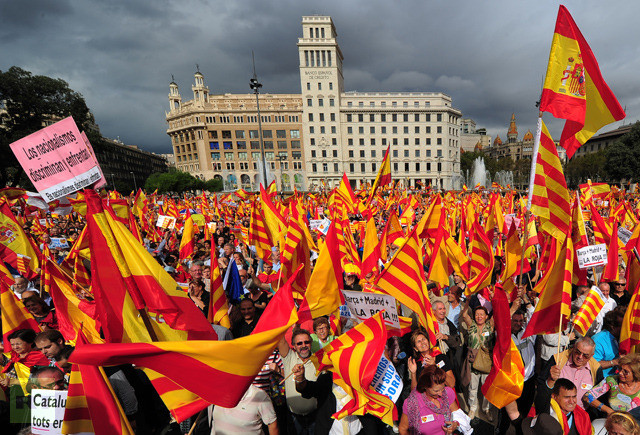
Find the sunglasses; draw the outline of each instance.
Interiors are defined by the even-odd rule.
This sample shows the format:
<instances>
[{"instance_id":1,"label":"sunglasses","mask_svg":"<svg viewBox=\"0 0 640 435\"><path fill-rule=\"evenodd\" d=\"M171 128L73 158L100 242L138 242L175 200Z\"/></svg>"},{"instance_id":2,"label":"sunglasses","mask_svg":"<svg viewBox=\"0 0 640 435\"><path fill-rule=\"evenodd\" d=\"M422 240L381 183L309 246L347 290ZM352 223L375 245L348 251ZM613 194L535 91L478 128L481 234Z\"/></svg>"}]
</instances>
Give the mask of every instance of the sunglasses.
<instances>
[{"instance_id":1,"label":"sunglasses","mask_svg":"<svg viewBox=\"0 0 640 435\"><path fill-rule=\"evenodd\" d=\"M296 343L296 346L307 345L311 344L311 341L307 341L309 340L305 341L301 341Z\"/></svg>"}]
</instances>

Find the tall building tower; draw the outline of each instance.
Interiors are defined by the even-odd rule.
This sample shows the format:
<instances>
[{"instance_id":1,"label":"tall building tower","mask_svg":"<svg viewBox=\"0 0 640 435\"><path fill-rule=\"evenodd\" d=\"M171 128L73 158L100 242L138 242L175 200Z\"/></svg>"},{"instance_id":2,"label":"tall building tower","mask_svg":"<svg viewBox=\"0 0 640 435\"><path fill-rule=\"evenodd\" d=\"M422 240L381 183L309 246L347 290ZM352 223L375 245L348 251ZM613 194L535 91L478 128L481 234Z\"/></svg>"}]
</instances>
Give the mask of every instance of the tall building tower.
<instances>
[{"instance_id":1,"label":"tall building tower","mask_svg":"<svg viewBox=\"0 0 640 435\"><path fill-rule=\"evenodd\" d=\"M511 118L510 123L509 129L507 135L507 143L512 144L512 143L516 143L518 138L518 133L516 124L515 113L513 113Z\"/></svg>"},{"instance_id":2,"label":"tall building tower","mask_svg":"<svg viewBox=\"0 0 640 435\"><path fill-rule=\"evenodd\" d=\"M170 87L169 98L170 106L170 110L179 110L181 103L181 98L178 87L177 83L173 79L172 75L172 81L169 86Z\"/></svg>"},{"instance_id":3,"label":"tall building tower","mask_svg":"<svg viewBox=\"0 0 640 435\"><path fill-rule=\"evenodd\" d=\"M343 150L340 123L340 96L344 91L342 65L343 56L336 39L337 32L330 16L303 16L302 21L303 35L298 41L302 104L302 121L304 137L305 160L309 168L313 164L320 168L317 174L309 174L309 189L314 185L319 186L339 179L345 169L344 164L346 157Z\"/></svg>"}]
</instances>

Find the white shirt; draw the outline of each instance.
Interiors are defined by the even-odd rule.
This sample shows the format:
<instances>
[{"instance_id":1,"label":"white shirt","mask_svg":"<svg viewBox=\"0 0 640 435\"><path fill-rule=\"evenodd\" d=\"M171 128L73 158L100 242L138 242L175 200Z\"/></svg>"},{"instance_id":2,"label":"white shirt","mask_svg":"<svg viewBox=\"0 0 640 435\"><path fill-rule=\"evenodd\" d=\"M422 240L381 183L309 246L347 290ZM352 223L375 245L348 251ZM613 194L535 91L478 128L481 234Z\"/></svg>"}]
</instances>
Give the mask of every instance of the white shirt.
<instances>
[{"instance_id":1,"label":"white shirt","mask_svg":"<svg viewBox=\"0 0 640 435\"><path fill-rule=\"evenodd\" d=\"M593 334L599 333L602 329L603 321L605 315L617 307L617 303L610 297L606 297L604 305L600 312L596 318L594 325Z\"/></svg>"}]
</instances>

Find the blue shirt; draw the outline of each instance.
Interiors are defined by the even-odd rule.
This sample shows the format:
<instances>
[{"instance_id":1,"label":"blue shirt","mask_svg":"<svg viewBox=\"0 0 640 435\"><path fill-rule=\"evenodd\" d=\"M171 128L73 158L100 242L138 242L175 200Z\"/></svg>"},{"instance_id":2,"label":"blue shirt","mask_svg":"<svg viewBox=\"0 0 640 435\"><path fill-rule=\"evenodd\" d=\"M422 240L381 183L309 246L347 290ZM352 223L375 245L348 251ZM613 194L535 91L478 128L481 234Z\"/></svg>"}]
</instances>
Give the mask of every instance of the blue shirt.
<instances>
[{"instance_id":1,"label":"blue shirt","mask_svg":"<svg viewBox=\"0 0 640 435\"><path fill-rule=\"evenodd\" d=\"M447 314L447 319L451 321L456 327L457 328L459 328L459 320L460 312L462 304L460 304L455 308L449 305L449 311Z\"/></svg>"},{"instance_id":2,"label":"blue shirt","mask_svg":"<svg viewBox=\"0 0 640 435\"><path fill-rule=\"evenodd\" d=\"M619 356L619 346L613 335L608 330L603 330L592 337L595 343L595 349L594 358L598 361L611 361ZM616 366L604 369L603 370L603 377L615 375Z\"/></svg>"}]
</instances>

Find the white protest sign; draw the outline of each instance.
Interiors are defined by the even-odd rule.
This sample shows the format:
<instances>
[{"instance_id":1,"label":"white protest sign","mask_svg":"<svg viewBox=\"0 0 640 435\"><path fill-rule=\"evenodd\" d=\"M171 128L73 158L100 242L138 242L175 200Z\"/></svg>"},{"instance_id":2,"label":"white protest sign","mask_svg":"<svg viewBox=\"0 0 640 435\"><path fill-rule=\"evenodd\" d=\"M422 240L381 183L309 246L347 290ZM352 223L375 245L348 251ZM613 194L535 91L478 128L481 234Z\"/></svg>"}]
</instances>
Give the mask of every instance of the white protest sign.
<instances>
[{"instance_id":1,"label":"white protest sign","mask_svg":"<svg viewBox=\"0 0 640 435\"><path fill-rule=\"evenodd\" d=\"M49 247L52 248L69 248L69 246L66 238L51 238L51 243L49 243Z\"/></svg>"},{"instance_id":2,"label":"white protest sign","mask_svg":"<svg viewBox=\"0 0 640 435\"><path fill-rule=\"evenodd\" d=\"M161 228L168 229L174 229L176 221L176 218L171 216L162 215L158 215L156 226Z\"/></svg>"},{"instance_id":3,"label":"white protest sign","mask_svg":"<svg viewBox=\"0 0 640 435\"><path fill-rule=\"evenodd\" d=\"M357 291L352 291L342 290L348 308L351 314L351 316L363 321L384 310L383 317L385 324L389 325L400 330L400 325L397 311L396 300L393 296Z\"/></svg>"},{"instance_id":4,"label":"white protest sign","mask_svg":"<svg viewBox=\"0 0 640 435\"><path fill-rule=\"evenodd\" d=\"M47 390L33 389L31 395L31 430L33 434L40 435L57 435L62 433L61 430L64 417L67 398L67 391Z\"/></svg>"},{"instance_id":5,"label":"white protest sign","mask_svg":"<svg viewBox=\"0 0 640 435\"><path fill-rule=\"evenodd\" d=\"M375 374L371 383L371 387L377 392L390 398L393 402L397 401L402 390L403 386L402 380L395 369L392 363L383 355L380 361Z\"/></svg>"},{"instance_id":6,"label":"white protest sign","mask_svg":"<svg viewBox=\"0 0 640 435\"><path fill-rule=\"evenodd\" d=\"M73 119L69 117L10 144L11 149L34 186L47 202L51 202L90 185L102 179L100 169L95 158L85 144Z\"/></svg>"},{"instance_id":7,"label":"white protest sign","mask_svg":"<svg viewBox=\"0 0 640 435\"><path fill-rule=\"evenodd\" d=\"M580 269L586 269L592 267L599 266L607 264L607 249L605 244L599 244L597 245L592 245L577 249L576 254L577 252L578 265Z\"/></svg>"},{"instance_id":8,"label":"white protest sign","mask_svg":"<svg viewBox=\"0 0 640 435\"><path fill-rule=\"evenodd\" d=\"M352 317L349 309L347 305L346 304L339 306L340 313L340 317L343 318L350 318Z\"/></svg>"},{"instance_id":9,"label":"white protest sign","mask_svg":"<svg viewBox=\"0 0 640 435\"><path fill-rule=\"evenodd\" d=\"M631 237L632 233L631 231L623 227L618 227L618 229L617 234L620 241L623 245L626 245Z\"/></svg>"}]
</instances>

